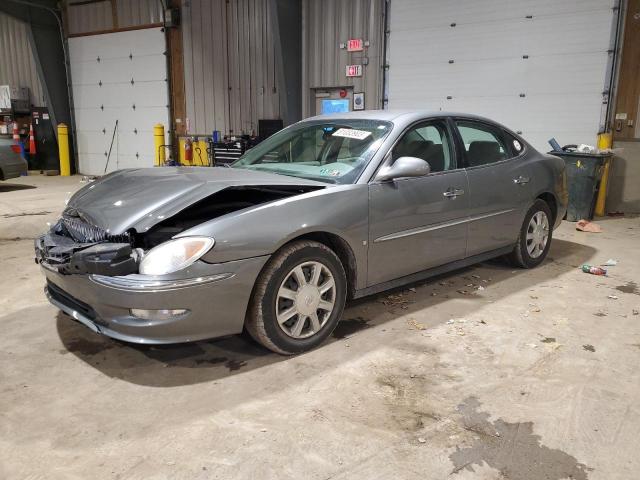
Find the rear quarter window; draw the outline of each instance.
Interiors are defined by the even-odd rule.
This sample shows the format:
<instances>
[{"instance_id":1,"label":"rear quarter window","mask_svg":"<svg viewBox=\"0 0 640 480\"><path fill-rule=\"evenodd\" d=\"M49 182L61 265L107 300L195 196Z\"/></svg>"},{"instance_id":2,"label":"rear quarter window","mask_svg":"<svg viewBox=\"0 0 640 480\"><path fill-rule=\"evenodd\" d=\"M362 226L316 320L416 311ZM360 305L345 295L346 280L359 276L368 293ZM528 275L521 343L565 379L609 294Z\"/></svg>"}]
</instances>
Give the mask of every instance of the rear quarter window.
<instances>
[{"instance_id":1,"label":"rear quarter window","mask_svg":"<svg viewBox=\"0 0 640 480\"><path fill-rule=\"evenodd\" d=\"M503 133L504 137L507 141L507 146L511 153L511 157L516 157L522 154L525 149L525 145L523 141L517 138L508 132L504 131Z\"/></svg>"}]
</instances>

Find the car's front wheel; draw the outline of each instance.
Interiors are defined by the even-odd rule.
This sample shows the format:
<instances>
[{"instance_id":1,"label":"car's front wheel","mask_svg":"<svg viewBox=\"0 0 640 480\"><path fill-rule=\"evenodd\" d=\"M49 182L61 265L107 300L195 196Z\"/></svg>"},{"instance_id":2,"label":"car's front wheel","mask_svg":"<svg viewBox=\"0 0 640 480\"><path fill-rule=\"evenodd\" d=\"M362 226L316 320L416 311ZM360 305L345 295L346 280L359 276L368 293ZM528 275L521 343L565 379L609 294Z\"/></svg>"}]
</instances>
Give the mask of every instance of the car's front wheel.
<instances>
[{"instance_id":1,"label":"car's front wheel","mask_svg":"<svg viewBox=\"0 0 640 480\"><path fill-rule=\"evenodd\" d=\"M550 247L552 236L552 216L551 211L547 203L542 200L537 199L526 214L520 233L518 240L510 257L511 260L514 264L523 268L532 268L542 263L548 252Z\"/></svg>"},{"instance_id":2,"label":"car's front wheel","mask_svg":"<svg viewBox=\"0 0 640 480\"><path fill-rule=\"evenodd\" d=\"M252 295L246 321L246 328L253 338L270 350L282 354L294 354L309 350L321 344L333 331L343 312L346 296L346 277L343 266L335 253L325 245L314 241L303 240L294 242L282 248L269 260L257 280Z\"/></svg>"}]
</instances>

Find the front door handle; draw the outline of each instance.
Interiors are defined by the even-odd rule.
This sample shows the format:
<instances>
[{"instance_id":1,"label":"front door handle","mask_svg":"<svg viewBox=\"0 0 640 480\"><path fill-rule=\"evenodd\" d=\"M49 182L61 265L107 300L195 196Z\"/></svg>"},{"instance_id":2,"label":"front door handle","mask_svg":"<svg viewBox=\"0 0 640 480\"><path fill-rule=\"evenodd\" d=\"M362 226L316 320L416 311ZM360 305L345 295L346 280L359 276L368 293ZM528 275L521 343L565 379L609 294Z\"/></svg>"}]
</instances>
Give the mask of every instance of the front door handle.
<instances>
[{"instance_id":1,"label":"front door handle","mask_svg":"<svg viewBox=\"0 0 640 480\"><path fill-rule=\"evenodd\" d=\"M459 189L449 188L449 189L444 192L443 191L443 196L447 197L448 198L455 198L460 195L464 195L464 191L463 189Z\"/></svg>"},{"instance_id":2,"label":"front door handle","mask_svg":"<svg viewBox=\"0 0 640 480\"><path fill-rule=\"evenodd\" d=\"M516 184L523 185L529 183L530 179L529 177L525 177L521 175L514 179L514 183Z\"/></svg>"}]
</instances>

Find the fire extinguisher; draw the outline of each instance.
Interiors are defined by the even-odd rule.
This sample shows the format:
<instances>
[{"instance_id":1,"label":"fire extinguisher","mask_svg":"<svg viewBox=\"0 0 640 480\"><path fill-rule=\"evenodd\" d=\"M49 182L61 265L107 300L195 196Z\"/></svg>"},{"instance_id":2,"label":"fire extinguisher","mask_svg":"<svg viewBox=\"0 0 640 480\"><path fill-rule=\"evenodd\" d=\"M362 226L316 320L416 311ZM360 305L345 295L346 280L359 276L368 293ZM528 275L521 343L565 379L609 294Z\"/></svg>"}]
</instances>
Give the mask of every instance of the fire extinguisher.
<instances>
[{"instance_id":1,"label":"fire extinguisher","mask_svg":"<svg viewBox=\"0 0 640 480\"><path fill-rule=\"evenodd\" d=\"M192 162L193 156L192 139L189 137L187 137L184 144L184 156L185 162L189 163L190 165Z\"/></svg>"}]
</instances>

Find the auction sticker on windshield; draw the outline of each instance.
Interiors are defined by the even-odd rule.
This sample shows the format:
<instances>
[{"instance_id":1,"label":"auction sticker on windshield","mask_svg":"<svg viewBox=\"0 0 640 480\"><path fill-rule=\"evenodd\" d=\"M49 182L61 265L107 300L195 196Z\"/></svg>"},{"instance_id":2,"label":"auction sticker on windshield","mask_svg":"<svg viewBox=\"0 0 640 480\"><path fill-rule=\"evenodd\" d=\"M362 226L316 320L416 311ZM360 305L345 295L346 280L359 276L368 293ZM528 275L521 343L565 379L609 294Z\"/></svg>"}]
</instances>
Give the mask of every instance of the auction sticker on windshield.
<instances>
[{"instance_id":1,"label":"auction sticker on windshield","mask_svg":"<svg viewBox=\"0 0 640 480\"><path fill-rule=\"evenodd\" d=\"M352 139L362 140L368 137L372 132L367 131L345 128L340 128L333 133L332 136L337 137L354 138Z\"/></svg>"}]
</instances>

